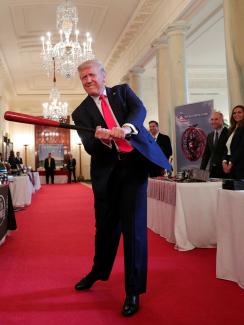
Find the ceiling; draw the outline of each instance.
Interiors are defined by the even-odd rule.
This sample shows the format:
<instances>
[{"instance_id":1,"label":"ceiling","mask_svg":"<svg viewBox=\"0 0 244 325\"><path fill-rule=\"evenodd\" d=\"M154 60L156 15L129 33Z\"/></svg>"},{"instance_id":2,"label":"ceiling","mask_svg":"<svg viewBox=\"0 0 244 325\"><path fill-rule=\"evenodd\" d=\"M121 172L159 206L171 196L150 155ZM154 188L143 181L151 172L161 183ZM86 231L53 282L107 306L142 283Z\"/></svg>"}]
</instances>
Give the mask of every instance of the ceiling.
<instances>
[{"instance_id":1,"label":"ceiling","mask_svg":"<svg viewBox=\"0 0 244 325\"><path fill-rule=\"evenodd\" d=\"M50 80L41 68L40 56L41 46L40 37L50 31L54 36L54 41L58 41L58 34L56 28L56 8L63 0L0 0L0 73L4 73L6 83L10 92L12 109L19 110L25 110L40 111L40 103L46 101L52 84L52 77ZM78 26L81 35L88 31L90 32L94 41L93 47L96 55L105 64L113 60L113 54L121 50L123 43L123 35L129 32L133 34L135 27L132 23L138 11L141 10L142 4L147 2L147 13L154 10L158 4L166 0L153 0L149 1L139 0L72 0L78 10L79 19ZM201 0L197 2L203 4L197 15L190 17L185 17L190 23L190 28L188 32L186 53L188 67L192 69L193 73L202 68L221 67L225 69L225 60L223 30L223 12L219 9L222 4L223 0ZM62 94L62 99L68 101L73 108L81 101L81 95L84 91L78 78L65 79L57 74L57 86ZM151 75L155 68L155 62L148 65L144 76Z\"/></svg>"},{"instance_id":2,"label":"ceiling","mask_svg":"<svg viewBox=\"0 0 244 325\"><path fill-rule=\"evenodd\" d=\"M50 31L57 41L58 34L56 28L56 8L63 0L0 0L0 55L8 85L11 89L11 94L18 96L18 102L21 103L21 98L25 98L25 102L33 95L40 95L44 99L49 92L52 82L41 68L40 56L41 46L40 37ZM79 18L78 27L82 36L89 30L94 40L93 46L96 55L102 62L106 62L116 43L141 1L139 0L91 0L87 1L81 0L72 1L77 6ZM69 95L79 95L83 91L78 77L67 80L58 75L57 78L57 86L66 97Z\"/></svg>"}]
</instances>

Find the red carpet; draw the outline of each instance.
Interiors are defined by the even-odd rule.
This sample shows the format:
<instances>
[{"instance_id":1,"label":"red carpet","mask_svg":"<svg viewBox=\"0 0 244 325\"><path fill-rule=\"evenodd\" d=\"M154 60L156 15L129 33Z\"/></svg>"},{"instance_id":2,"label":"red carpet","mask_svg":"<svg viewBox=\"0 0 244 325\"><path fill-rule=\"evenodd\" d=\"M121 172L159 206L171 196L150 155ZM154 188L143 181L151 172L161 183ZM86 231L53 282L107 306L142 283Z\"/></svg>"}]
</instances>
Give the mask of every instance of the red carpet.
<instances>
[{"instance_id":1,"label":"red carpet","mask_svg":"<svg viewBox=\"0 0 244 325\"><path fill-rule=\"evenodd\" d=\"M215 279L215 257L216 251L212 249L200 249L185 253L176 251L163 239L149 232L149 262L148 293L141 298L141 311L130 319L124 318L119 314L124 299L123 278L123 259L121 247L117 257L111 278L108 282L98 282L90 291L78 293L73 290L73 285L91 268L93 253L93 239L94 229L93 202L91 189L79 184L66 185L44 185L40 191L34 195L32 205L23 211L17 212L18 231L14 232L0 249L0 325L10 325L19 324L27 325L98 324L123 324L212 325L225 324L240 325L244 323L244 290L240 289L235 283Z\"/></svg>"}]
</instances>

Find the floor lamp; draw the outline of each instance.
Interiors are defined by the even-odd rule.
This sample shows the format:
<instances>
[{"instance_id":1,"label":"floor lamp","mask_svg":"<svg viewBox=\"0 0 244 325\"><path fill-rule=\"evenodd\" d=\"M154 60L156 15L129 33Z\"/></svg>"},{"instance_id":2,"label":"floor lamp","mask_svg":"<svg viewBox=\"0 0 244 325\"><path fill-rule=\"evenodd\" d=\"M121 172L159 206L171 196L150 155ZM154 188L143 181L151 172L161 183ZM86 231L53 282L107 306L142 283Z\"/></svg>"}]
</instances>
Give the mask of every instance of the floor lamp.
<instances>
[{"instance_id":1,"label":"floor lamp","mask_svg":"<svg viewBox=\"0 0 244 325\"><path fill-rule=\"evenodd\" d=\"M79 149L79 174L78 181L83 181L84 179L83 175L82 174L81 156L81 143L78 143Z\"/></svg>"},{"instance_id":2,"label":"floor lamp","mask_svg":"<svg viewBox=\"0 0 244 325\"><path fill-rule=\"evenodd\" d=\"M24 149L25 161L25 165L28 166L27 163L27 150L28 144L24 144Z\"/></svg>"}]
</instances>

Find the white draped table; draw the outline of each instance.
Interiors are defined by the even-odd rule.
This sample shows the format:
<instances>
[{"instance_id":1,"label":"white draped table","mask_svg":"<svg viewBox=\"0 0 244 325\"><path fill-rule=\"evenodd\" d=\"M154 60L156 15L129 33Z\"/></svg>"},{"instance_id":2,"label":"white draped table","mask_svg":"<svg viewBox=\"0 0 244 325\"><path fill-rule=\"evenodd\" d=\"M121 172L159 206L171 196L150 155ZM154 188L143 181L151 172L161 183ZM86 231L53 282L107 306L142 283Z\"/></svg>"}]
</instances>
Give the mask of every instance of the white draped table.
<instances>
[{"instance_id":1,"label":"white draped table","mask_svg":"<svg viewBox=\"0 0 244 325\"><path fill-rule=\"evenodd\" d=\"M148 185L147 210L148 208L147 218L147 222L148 228L163 237L168 241L172 243L176 242L174 233L175 215L176 188L176 182L168 182L160 180L154 179L149 178Z\"/></svg>"},{"instance_id":2,"label":"white draped table","mask_svg":"<svg viewBox=\"0 0 244 325\"><path fill-rule=\"evenodd\" d=\"M68 171L66 170L55 170L54 179L54 183L57 184L64 184L68 183ZM41 184L46 184L45 170L44 172L44 170L37 172L39 173L40 181ZM49 181L50 182L51 182L50 178Z\"/></svg>"},{"instance_id":3,"label":"white draped table","mask_svg":"<svg viewBox=\"0 0 244 325\"><path fill-rule=\"evenodd\" d=\"M41 186L40 177L38 172L33 172L34 180L34 190L36 191L40 190Z\"/></svg>"},{"instance_id":4,"label":"white draped table","mask_svg":"<svg viewBox=\"0 0 244 325\"><path fill-rule=\"evenodd\" d=\"M13 205L15 207L23 207L31 204L32 195L33 191L33 184L32 184L28 175L24 175L20 176L16 176L12 178L14 179L9 183L9 187L11 194Z\"/></svg>"},{"instance_id":5,"label":"white draped table","mask_svg":"<svg viewBox=\"0 0 244 325\"><path fill-rule=\"evenodd\" d=\"M217 278L228 280L236 282L244 289L244 191L233 191L220 189L218 192L218 202L217 225L217 237L218 241L217 248L217 268L216 272Z\"/></svg>"},{"instance_id":6,"label":"white draped table","mask_svg":"<svg viewBox=\"0 0 244 325\"><path fill-rule=\"evenodd\" d=\"M166 238L167 240L176 244L175 247L179 250L190 250L196 247L215 247L217 242L216 227L217 194L218 190L222 186L222 182L192 183L178 183L165 180L149 179L148 190L148 227L155 232Z\"/></svg>"}]
</instances>

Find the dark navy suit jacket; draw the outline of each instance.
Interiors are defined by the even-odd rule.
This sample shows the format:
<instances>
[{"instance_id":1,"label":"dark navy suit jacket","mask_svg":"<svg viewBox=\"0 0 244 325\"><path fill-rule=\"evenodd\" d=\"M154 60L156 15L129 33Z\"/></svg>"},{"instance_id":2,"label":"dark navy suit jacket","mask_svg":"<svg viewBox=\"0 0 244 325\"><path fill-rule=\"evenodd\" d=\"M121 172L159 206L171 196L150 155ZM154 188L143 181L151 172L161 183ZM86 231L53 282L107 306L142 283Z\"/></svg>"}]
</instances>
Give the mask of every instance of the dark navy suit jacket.
<instances>
[{"instance_id":1,"label":"dark navy suit jacket","mask_svg":"<svg viewBox=\"0 0 244 325\"><path fill-rule=\"evenodd\" d=\"M170 164L158 145L154 140L150 133L144 128L143 124L146 114L146 110L142 102L126 84L111 87L106 89L109 103L121 127L124 123L130 123L135 126L139 133L136 135L131 135L130 142L133 147L142 154L143 159L166 169L171 170ZM95 138L93 132L82 131L78 131L85 149L91 156L91 175L93 182L98 176L100 179L102 171L104 179L108 177L112 171L117 159L116 151L109 148L103 144L100 140ZM92 98L89 95L76 109L72 114L72 117L76 125L82 126L95 129L99 125L106 129L107 127L103 117Z\"/></svg>"},{"instance_id":2,"label":"dark navy suit jacket","mask_svg":"<svg viewBox=\"0 0 244 325\"><path fill-rule=\"evenodd\" d=\"M169 159L169 158L172 154L172 149L171 142L169 136L165 135L166 134L159 133L156 141L167 158Z\"/></svg>"},{"instance_id":3,"label":"dark navy suit jacket","mask_svg":"<svg viewBox=\"0 0 244 325\"><path fill-rule=\"evenodd\" d=\"M222 164L223 156L225 152L226 148L226 143L228 136L228 128L224 127L220 135L217 146L214 146L214 131L208 134L205 149L203 154L200 168L205 170L207 166L209 161L210 161L209 169L211 170L213 166L216 166L222 170Z\"/></svg>"}]
</instances>

